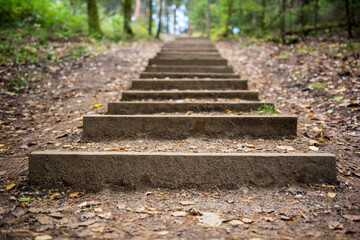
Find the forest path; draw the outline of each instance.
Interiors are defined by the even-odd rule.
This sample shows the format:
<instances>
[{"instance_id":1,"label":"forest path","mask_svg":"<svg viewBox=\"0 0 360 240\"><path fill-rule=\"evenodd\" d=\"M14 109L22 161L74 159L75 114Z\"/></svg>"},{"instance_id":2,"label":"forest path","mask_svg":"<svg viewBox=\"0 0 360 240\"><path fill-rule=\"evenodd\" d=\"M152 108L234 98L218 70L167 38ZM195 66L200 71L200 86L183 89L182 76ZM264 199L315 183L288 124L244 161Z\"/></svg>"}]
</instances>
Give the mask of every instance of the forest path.
<instances>
[{"instance_id":1,"label":"forest path","mask_svg":"<svg viewBox=\"0 0 360 240\"><path fill-rule=\"evenodd\" d=\"M298 237L355 238L359 234L358 225L358 182L356 165L358 157L351 157L344 161L342 151L356 154L357 150L353 147L357 132L351 136L344 132L347 140L340 145L334 145L325 137L325 143L319 142L321 150L336 154L339 159L337 164L338 170L351 169L351 174L338 175L340 185L314 185L299 187L293 186L274 189L265 189L249 186L230 191L218 189L206 191L200 191L196 189L178 190L153 189L144 191L116 192L105 190L96 194L84 193L48 191L41 192L21 190L28 185L20 181L18 172L15 176L4 174L8 179L17 183L17 187L1 196L2 205L1 212L6 224L2 224L2 233L14 236L34 236L49 235L53 237L72 236L88 238L193 238L266 238L270 236L300 238ZM74 121L72 129L64 134L53 132L54 139L52 144L28 145L31 150L57 149L61 147L66 150L103 151L110 153L114 151L142 151L208 153L259 153L271 151L285 153L292 146L296 152L309 152L309 138L317 139L319 120L302 114L298 120L301 125L296 139L284 139L270 140L246 138L238 139L219 139L191 137L185 140L142 139L85 143L80 141L81 130L76 130L81 119ZM218 46L224 56L230 60L237 73L249 79L250 89L259 89L269 102L280 102L280 109L283 113L297 111L303 107L292 107L299 102L309 101L309 95L301 97L302 91L288 90L284 72L279 72L279 68L284 69L290 64L277 57L281 52L277 45L267 44L260 46L256 45L240 48L235 43L219 43ZM109 81L104 88L113 90L97 95L98 101L94 102L93 96L83 98L88 104L88 108L95 103L105 104L110 98L117 101L121 97ZM24 172L25 156L17 156L22 160L24 165L19 165L18 159L12 157L13 165L8 165L10 158L8 154L3 161L7 167ZM30 197L30 201L16 207L12 199L23 197ZM64 115L64 122L54 122L54 127L69 128L68 121ZM39 142L50 137L45 134L37 137L35 131L33 137ZM321 114L321 106L311 106L316 114ZM189 106L193 106L193 99L182 99ZM337 131L337 141L344 139L341 131ZM94 108L94 113L104 113L105 109ZM356 110L349 113L349 120L358 121L352 114ZM27 232L11 231L16 228L27 229ZM126 111L126 104L132 103L126 101L121 111ZM331 130L326 128L327 134L331 136ZM237 106L246 106L240 101ZM357 101L348 93L347 97ZM28 150L23 146L22 154ZM130 69L138 74L140 70ZM157 104L155 99L148 102ZM230 102L225 99L220 104ZM193 83L197 86L205 83ZM164 102L160 107L170 103ZM285 145L288 148L277 148ZM197 114L189 113L190 117ZM344 144L349 150L343 149ZM354 141L348 137L354 136ZM33 222L28 227L27 222ZM166 82L161 84L174 84Z\"/></svg>"},{"instance_id":2,"label":"forest path","mask_svg":"<svg viewBox=\"0 0 360 240\"><path fill-rule=\"evenodd\" d=\"M277 114L273 104L259 101L258 91L248 89L246 80L242 80L221 56L214 56L217 50L211 40L200 38L182 38L164 44L159 55L149 60L149 64L144 72L140 74L140 80L146 80L158 88L160 80L171 80L161 89L144 90L137 85L123 91L121 101L113 103L106 115L91 114L83 116L83 143L118 141L125 139L147 139L184 140L191 138L222 141L222 139L268 139L268 140L285 138L292 139L297 136L297 117L293 115L285 115ZM86 153L79 151L55 151L33 152L29 158L29 181L31 185L44 188L61 188L65 186L80 190L102 190L102 187L139 189L143 188L166 187L179 189L184 188L195 188L206 189L216 187L222 189L234 189L248 185L265 187L298 183L304 184L323 183L336 184L336 160L334 155L323 153L304 153L287 150L292 153L267 152L253 153L229 153L214 154L181 152L163 153L148 151L118 153L114 148L112 152L90 151ZM220 103L227 99L232 104L215 112L215 102ZM146 112L139 108L139 102L152 104L152 111L145 105ZM194 85L203 85L201 89L194 89L186 84L190 79ZM256 108L243 112L249 103L258 104ZM171 85L172 81L178 81L179 89ZM130 114L126 111L132 109L136 109L137 114ZM170 102L178 102L178 108L170 109L175 106ZM237 81L244 85L239 88L235 86ZM213 87L220 81L224 81L221 86ZM192 107L192 103L199 104L197 109ZM113 107L117 108L122 114L114 112ZM209 109L201 108L205 102ZM191 103L181 102L191 98ZM270 108L260 112L260 108ZM164 106L169 111L164 111ZM147 102L155 100L159 102Z\"/></svg>"}]
</instances>

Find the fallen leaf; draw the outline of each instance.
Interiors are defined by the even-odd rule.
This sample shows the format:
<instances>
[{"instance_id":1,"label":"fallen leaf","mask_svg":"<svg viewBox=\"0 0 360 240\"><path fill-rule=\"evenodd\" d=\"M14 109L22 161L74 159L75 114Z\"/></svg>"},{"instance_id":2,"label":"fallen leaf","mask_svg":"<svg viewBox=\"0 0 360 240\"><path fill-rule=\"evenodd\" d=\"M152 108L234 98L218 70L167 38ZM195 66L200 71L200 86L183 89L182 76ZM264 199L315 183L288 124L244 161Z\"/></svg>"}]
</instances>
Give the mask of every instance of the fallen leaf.
<instances>
[{"instance_id":1,"label":"fallen leaf","mask_svg":"<svg viewBox=\"0 0 360 240\"><path fill-rule=\"evenodd\" d=\"M123 203L119 203L117 206L117 207L119 210L127 208L125 207L127 206Z\"/></svg>"},{"instance_id":2,"label":"fallen leaf","mask_svg":"<svg viewBox=\"0 0 360 240\"><path fill-rule=\"evenodd\" d=\"M184 206L195 205L195 203L190 201L180 201L180 204Z\"/></svg>"},{"instance_id":3,"label":"fallen leaf","mask_svg":"<svg viewBox=\"0 0 360 240\"><path fill-rule=\"evenodd\" d=\"M286 221L290 221L292 219L290 217L286 216L282 216L281 215L280 220Z\"/></svg>"},{"instance_id":4,"label":"fallen leaf","mask_svg":"<svg viewBox=\"0 0 360 240\"><path fill-rule=\"evenodd\" d=\"M33 239L36 240L50 240L53 238L49 235L39 235L41 236L37 236Z\"/></svg>"},{"instance_id":5,"label":"fallen leaf","mask_svg":"<svg viewBox=\"0 0 360 240\"><path fill-rule=\"evenodd\" d=\"M168 234L170 232L168 231L160 231L155 233L158 235L163 236Z\"/></svg>"},{"instance_id":6,"label":"fallen leaf","mask_svg":"<svg viewBox=\"0 0 360 240\"><path fill-rule=\"evenodd\" d=\"M15 189L16 184L12 183L11 183L7 185L6 190L9 191L13 189L14 187Z\"/></svg>"},{"instance_id":7,"label":"fallen leaf","mask_svg":"<svg viewBox=\"0 0 360 240\"><path fill-rule=\"evenodd\" d=\"M69 196L72 198L74 198L78 196L79 194L79 192L73 192L75 193L71 193Z\"/></svg>"},{"instance_id":8,"label":"fallen leaf","mask_svg":"<svg viewBox=\"0 0 360 240\"><path fill-rule=\"evenodd\" d=\"M221 219L219 215L218 215L214 213L204 212L201 214L203 215L198 217L199 222L203 224L202 225L210 227L216 227L220 226L223 221L223 219Z\"/></svg>"},{"instance_id":9,"label":"fallen leaf","mask_svg":"<svg viewBox=\"0 0 360 240\"><path fill-rule=\"evenodd\" d=\"M310 146L314 146L318 147L319 146L319 142L314 140L310 140L309 143Z\"/></svg>"},{"instance_id":10,"label":"fallen leaf","mask_svg":"<svg viewBox=\"0 0 360 240\"><path fill-rule=\"evenodd\" d=\"M334 198L336 195L336 193L328 192L327 196L331 198Z\"/></svg>"},{"instance_id":11,"label":"fallen leaf","mask_svg":"<svg viewBox=\"0 0 360 240\"><path fill-rule=\"evenodd\" d=\"M333 230L339 230L343 229L343 226L340 222L336 221L331 221L328 223L328 227Z\"/></svg>"},{"instance_id":12,"label":"fallen leaf","mask_svg":"<svg viewBox=\"0 0 360 240\"><path fill-rule=\"evenodd\" d=\"M60 193L54 193L53 195L52 193L51 200L53 200L60 196Z\"/></svg>"},{"instance_id":13,"label":"fallen leaf","mask_svg":"<svg viewBox=\"0 0 360 240\"><path fill-rule=\"evenodd\" d=\"M171 213L171 216L178 217L185 217L187 214L187 212L179 211L177 212L175 212Z\"/></svg>"},{"instance_id":14,"label":"fallen leaf","mask_svg":"<svg viewBox=\"0 0 360 240\"><path fill-rule=\"evenodd\" d=\"M95 213L91 212L87 212L83 214L82 213L81 218L86 219L92 218L95 217Z\"/></svg>"},{"instance_id":15,"label":"fallen leaf","mask_svg":"<svg viewBox=\"0 0 360 240\"><path fill-rule=\"evenodd\" d=\"M58 218L57 219L63 218L63 215L61 213L55 212L57 213L52 213L48 215L52 217L54 218Z\"/></svg>"},{"instance_id":16,"label":"fallen leaf","mask_svg":"<svg viewBox=\"0 0 360 240\"><path fill-rule=\"evenodd\" d=\"M248 148L255 148L255 145L249 144L246 142L245 141L245 146Z\"/></svg>"},{"instance_id":17,"label":"fallen leaf","mask_svg":"<svg viewBox=\"0 0 360 240\"><path fill-rule=\"evenodd\" d=\"M242 220L244 223L249 224L253 223L253 220L248 218L243 218Z\"/></svg>"},{"instance_id":18,"label":"fallen leaf","mask_svg":"<svg viewBox=\"0 0 360 240\"><path fill-rule=\"evenodd\" d=\"M348 214L342 216L347 219L352 221L359 222L360 220L360 215L346 215Z\"/></svg>"},{"instance_id":19,"label":"fallen leaf","mask_svg":"<svg viewBox=\"0 0 360 240\"><path fill-rule=\"evenodd\" d=\"M111 218L112 216L111 212L106 212L108 213L98 214L98 215L100 218L107 219L107 220Z\"/></svg>"},{"instance_id":20,"label":"fallen leaf","mask_svg":"<svg viewBox=\"0 0 360 240\"><path fill-rule=\"evenodd\" d=\"M289 151L295 151L295 149L293 147L289 146L277 146L278 149Z\"/></svg>"},{"instance_id":21,"label":"fallen leaf","mask_svg":"<svg viewBox=\"0 0 360 240\"><path fill-rule=\"evenodd\" d=\"M51 218L47 216L40 216L35 219L41 224L44 225L48 225L53 224L54 220Z\"/></svg>"},{"instance_id":22,"label":"fallen leaf","mask_svg":"<svg viewBox=\"0 0 360 240\"><path fill-rule=\"evenodd\" d=\"M94 208L94 211L98 213L104 212L103 211L103 209L101 208Z\"/></svg>"},{"instance_id":23,"label":"fallen leaf","mask_svg":"<svg viewBox=\"0 0 360 240\"><path fill-rule=\"evenodd\" d=\"M309 146L309 149L314 151L318 151L319 149L319 147L311 146Z\"/></svg>"},{"instance_id":24,"label":"fallen leaf","mask_svg":"<svg viewBox=\"0 0 360 240\"><path fill-rule=\"evenodd\" d=\"M149 207L142 207L138 209L137 208L136 213L145 213L150 215L154 215L161 214L160 212L153 208Z\"/></svg>"},{"instance_id":25,"label":"fallen leaf","mask_svg":"<svg viewBox=\"0 0 360 240\"><path fill-rule=\"evenodd\" d=\"M243 225L245 223L239 220L231 220L233 221L229 221L228 224L234 227L236 227L240 225Z\"/></svg>"},{"instance_id":26,"label":"fallen leaf","mask_svg":"<svg viewBox=\"0 0 360 240\"><path fill-rule=\"evenodd\" d=\"M99 227L93 227L89 229L93 232L100 233L101 233L105 231L106 227L102 226L97 226Z\"/></svg>"},{"instance_id":27,"label":"fallen leaf","mask_svg":"<svg viewBox=\"0 0 360 240\"><path fill-rule=\"evenodd\" d=\"M81 208L82 208L87 206L88 204L88 202L83 202L83 203L76 205Z\"/></svg>"},{"instance_id":28,"label":"fallen leaf","mask_svg":"<svg viewBox=\"0 0 360 240\"><path fill-rule=\"evenodd\" d=\"M202 213L199 211L194 210L196 209L189 209L188 212L190 215L195 216L202 216Z\"/></svg>"},{"instance_id":29,"label":"fallen leaf","mask_svg":"<svg viewBox=\"0 0 360 240\"><path fill-rule=\"evenodd\" d=\"M322 132L322 129L317 127L315 127L312 129L316 132Z\"/></svg>"},{"instance_id":30,"label":"fallen leaf","mask_svg":"<svg viewBox=\"0 0 360 240\"><path fill-rule=\"evenodd\" d=\"M103 106L103 104L96 104L92 105L92 108L98 108Z\"/></svg>"}]
</instances>

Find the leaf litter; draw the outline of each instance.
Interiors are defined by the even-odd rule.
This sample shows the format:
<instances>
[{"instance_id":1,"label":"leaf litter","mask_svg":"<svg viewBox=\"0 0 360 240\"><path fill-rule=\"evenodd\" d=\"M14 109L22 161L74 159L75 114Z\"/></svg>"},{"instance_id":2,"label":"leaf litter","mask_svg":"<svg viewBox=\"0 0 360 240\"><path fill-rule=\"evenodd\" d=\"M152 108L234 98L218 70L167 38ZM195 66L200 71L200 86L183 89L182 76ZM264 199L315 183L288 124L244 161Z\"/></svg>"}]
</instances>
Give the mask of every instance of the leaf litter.
<instances>
[{"instance_id":1,"label":"leaf litter","mask_svg":"<svg viewBox=\"0 0 360 240\"><path fill-rule=\"evenodd\" d=\"M207 233L209 237L250 238L273 235L296 238L303 237L310 233L312 237L328 236L334 231L342 237L359 238L358 222L359 216L358 190L360 177L358 140L360 135L358 128L359 122L359 69L352 66L360 65L352 53L334 53L343 46L328 41L311 53L305 54L297 51L297 47L316 44L310 40L296 45L285 46L267 42L262 45L250 45L239 49L242 39L229 42L216 43L223 56L227 58L244 79L249 79L250 88L260 90L261 99L277 103L276 109L283 113L290 113L299 116L298 138L271 141L264 139L192 139L169 141L138 139L134 141L108 142L104 144L81 142L82 115L87 114L105 114L106 107L91 108L96 104L119 100L121 96L120 90L129 88L131 79L136 78L146 65L146 59L154 56L161 44L157 42L135 42L127 46L110 46L110 51L77 62L70 72L66 63L47 73L43 81L34 81L34 87L18 94L13 94L2 88L0 94L4 104L1 110L1 136L7 136L0 141L2 191L0 214L7 233L15 237L69 237L98 238L109 236L113 238L150 237L176 238L180 232L187 239L189 227L197 239ZM337 155L337 166L339 170L339 186L317 185L299 188L287 187L276 189L263 189L247 187L237 190L219 192L215 187L210 191L153 189L149 195L141 191L124 193L104 191L99 193L85 193L71 195L73 191L64 193L57 190L42 189L38 190L26 189L26 179L27 155L30 151L63 148L67 150L88 151L109 149L118 151L203 152L308 152L310 146L317 147L319 152L329 152ZM209 225L220 226L210 233L199 222L200 217ZM196 203L196 209L178 204L183 199ZM7 179L16 185L10 191L6 191ZM344 64L348 64L350 75L342 74ZM16 200L25 196L31 200L21 203ZM200 102L206 100L186 99L177 101ZM285 53L288 58L283 60L276 57ZM39 221L31 222L39 217L46 217ZM235 199L231 204L226 203L228 199ZM61 194L52 199L55 193ZM49 211L58 208L59 212ZM329 191L335 195L328 196Z\"/></svg>"}]
</instances>

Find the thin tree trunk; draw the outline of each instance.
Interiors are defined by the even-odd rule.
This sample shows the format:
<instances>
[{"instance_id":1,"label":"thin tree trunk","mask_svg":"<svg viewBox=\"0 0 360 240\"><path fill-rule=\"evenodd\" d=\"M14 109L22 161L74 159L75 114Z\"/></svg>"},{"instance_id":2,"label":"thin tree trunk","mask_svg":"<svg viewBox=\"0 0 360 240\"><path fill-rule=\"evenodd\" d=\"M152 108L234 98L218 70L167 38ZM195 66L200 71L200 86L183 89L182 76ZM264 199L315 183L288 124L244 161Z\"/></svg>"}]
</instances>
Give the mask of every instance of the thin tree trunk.
<instances>
[{"instance_id":1,"label":"thin tree trunk","mask_svg":"<svg viewBox=\"0 0 360 240\"><path fill-rule=\"evenodd\" d=\"M166 26L165 30L168 35L170 31L169 26L169 10L168 1L165 1L165 10Z\"/></svg>"},{"instance_id":2,"label":"thin tree trunk","mask_svg":"<svg viewBox=\"0 0 360 240\"><path fill-rule=\"evenodd\" d=\"M261 22L261 28L263 35L265 32L265 22L266 6L266 0L262 0L262 7Z\"/></svg>"},{"instance_id":3,"label":"thin tree trunk","mask_svg":"<svg viewBox=\"0 0 360 240\"><path fill-rule=\"evenodd\" d=\"M300 0L300 22L302 30L304 30L305 26L305 19L304 14L305 0Z\"/></svg>"},{"instance_id":4,"label":"thin tree trunk","mask_svg":"<svg viewBox=\"0 0 360 240\"><path fill-rule=\"evenodd\" d=\"M314 29L315 35L317 34L317 30L318 18L318 0L315 0L314 13Z\"/></svg>"},{"instance_id":5,"label":"thin tree trunk","mask_svg":"<svg viewBox=\"0 0 360 240\"><path fill-rule=\"evenodd\" d=\"M133 32L130 25L131 21L132 9L132 0L123 0L123 6L124 24L124 32L126 35L133 36Z\"/></svg>"},{"instance_id":6,"label":"thin tree trunk","mask_svg":"<svg viewBox=\"0 0 360 240\"><path fill-rule=\"evenodd\" d=\"M174 33L176 36L176 31L177 19L177 15L176 17L177 11L177 7L175 3L174 16Z\"/></svg>"},{"instance_id":7,"label":"thin tree trunk","mask_svg":"<svg viewBox=\"0 0 360 240\"><path fill-rule=\"evenodd\" d=\"M142 0L136 0L135 10L134 14L135 20L138 20L140 16L140 11L142 3Z\"/></svg>"},{"instance_id":8,"label":"thin tree trunk","mask_svg":"<svg viewBox=\"0 0 360 240\"><path fill-rule=\"evenodd\" d=\"M229 33L231 19L232 15L232 11L234 2L234 0L228 0L228 6L227 19L225 28L225 32L224 37L228 37Z\"/></svg>"},{"instance_id":9,"label":"thin tree trunk","mask_svg":"<svg viewBox=\"0 0 360 240\"><path fill-rule=\"evenodd\" d=\"M206 26L207 36L209 39L210 35L210 26L211 28L210 23L210 0L207 0L207 4L206 15Z\"/></svg>"},{"instance_id":10,"label":"thin tree trunk","mask_svg":"<svg viewBox=\"0 0 360 240\"><path fill-rule=\"evenodd\" d=\"M158 39L160 39L160 35L162 26L162 12L163 4L163 0L160 0L159 5L160 5L159 16L158 15L159 20L157 32L156 37Z\"/></svg>"},{"instance_id":11,"label":"thin tree trunk","mask_svg":"<svg viewBox=\"0 0 360 240\"><path fill-rule=\"evenodd\" d=\"M152 35L152 23L153 19L152 17L153 13L152 0L149 0L149 21L148 32L151 37Z\"/></svg>"},{"instance_id":12,"label":"thin tree trunk","mask_svg":"<svg viewBox=\"0 0 360 240\"><path fill-rule=\"evenodd\" d=\"M351 38L353 37L352 32L352 25L351 16L349 8L349 0L345 0L346 14L347 20L348 30L347 28L348 33L348 37Z\"/></svg>"},{"instance_id":13,"label":"thin tree trunk","mask_svg":"<svg viewBox=\"0 0 360 240\"><path fill-rule=\"evenodd\" d=\"M189 19L187 33L187 34L191 36L192 34L192 23L190 17ZM192 7L187 7L188 15L190 16L192 11L191 8ZM191 0L188 0L187 5L187 6L191 6Z\"/></svg>"},{"instance_id":14,"label":"thin tree trunk","mask_svg":"<svg viewBox=\"0 0 360 240\"><path fill-rule=\"evenodd\" d=\"M88 14L89 35L96 37L100 37L102 35L99 22L99 18L98 9L97 5L96 0L87 0Z\"/></svg>"},{"instance_id":15,"label":"thin tree trunk","mask_svg":"<svg viewBox=\"0 0 360 240\"><path fill-rule=\"evenodd\" d=\"M286 4L286 0L281 0L281 22L280 26L281 30L281 35L282 43L285 43L285 20Z\"/></svg>"},{"instance_id":16,"label":"thin tree trunk","mask_svg":"<svg viewBox=\"0 0 360 240\"><path fill-rule=\"evenodd\" d=\"M70 0L70 4L72 8L72 12L75 16L77 8L76 5L76 0Z\"/></svg>"}]
</instances>

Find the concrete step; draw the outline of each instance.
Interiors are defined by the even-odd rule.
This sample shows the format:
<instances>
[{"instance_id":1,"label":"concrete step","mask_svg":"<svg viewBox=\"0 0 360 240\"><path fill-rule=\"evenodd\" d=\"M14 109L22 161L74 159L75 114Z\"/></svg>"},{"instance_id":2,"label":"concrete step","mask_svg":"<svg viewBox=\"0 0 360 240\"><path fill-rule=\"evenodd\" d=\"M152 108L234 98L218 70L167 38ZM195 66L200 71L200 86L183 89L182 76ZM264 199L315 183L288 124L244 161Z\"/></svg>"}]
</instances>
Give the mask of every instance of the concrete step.
<instances>
[{"instance_id":1,"label":"concrete step","mask_svg":"<svg viewBox=\"0 0 360 240\"><path fill-rule=\"evenodd\" d=\"M206 42L202 41L200 42L173 42L165 43L163 46L163 48L176 47L181 48L185 47L184 48L190 47L188 48L215 48L215 45L211 42Z\"/></svg>"},{"instance_id":2,"label":"concrete step","mask_svg":"<svg viewBox=\"0 0 360 240\"><path fill-rule=\"evenodd\" d=\"M148 72L144 72L140 74L140 78L143 79L151 79L149 78L162 79L167 78L171 79L192 78L196 78L201 79L206 78L217 79L221 79L225 78L230 79L238 79L241 77L237 74L233 73L186 73L163 72L154 72L156 73Z\"/></svg>"},{"instance_id":3,"label":"concrete step","mask_svg":"<svg viewBox=\"0 0 360 240\"><path fill-rule=\"evenodd\" d=\"M83 118L83 132L84 140L96 141L113 140L145 138L160 139L185 139L189 137L229 138L253 137L270 138L276 138L296 136L297 128L297 117L285 115L217 115L156 115L85 115Z\"/></svg>"},{"instance_id":4,"label":"concrete step","mask_svg":"<svg viewBox=\"0 0 360 240\"><path fill-rule=\"evenodd\" d=\"M233 111L234 110L238 112L245 112L256 111L260 107L264 105L264 102L236 102L232 103L212 102L159 102L120 102L108 103L108 115L123 115L146 114L151 114L163 112L169 113L180 112L185 113L190 111L195 112L223 112L228 109ZM265 103L268 105L274 106L274 103Z\"/></svg>"},{"instance_id":5,"label":"concrete step","mask_svg":"<svg viewBox=\"0 0 360 240\"><path fill-rule=\"evenodd\" d=\"M214 53L218 53L218 50L216 49L205 49L189 48L180 48L182 49L176 48L163 48L162 47L161 52L175 52L173 51L177 52L192 53L203 52L201 53L205 52Z\"/></svg>"},{"instance_id":6,"label":"concrete step","mask_svg":"<svg viewBox=\"0 0 360 240\"><path fill-rule=\"evenodd\" d=\"M233 68L228 66L189 66L169 65L151 65L146 67L145 72L168 72L193 73L234 73Z\"/></svg>"},{"instance_id":7,"label":"concrete step","mask_svg":"<svg viewBox=\"0 0 360 240\"><path fill-rule=\"evenodd\" d=\"M219 53L213 52L201 52L189 53L185 53L181 51L171 51L165 52L161 51L156 55L159 57L171 57L169 56L180 57L184 55L184 54L187 55L195 57L199 56L200 57L204 56L209 57L214 57L221 58L221 55Z\"/></svg>"},{"instance_id":8,"label":"concrete step","mask_svg":"<svg viewBox=\"0 0 360 240\"><path fill-rule=\"evenodd\" d=\"M242 90L215 90L207 91L203 90L175 91L139 91L127 90L122 92L122 100L126 101L146 99L178 99L193 98L197 99L212 98L230 98L228 99L236 98L246 100L259 101L259 95L258 91Z\"/></svg>"},{"instance_id":9,"label":"concrete step","mask_svg":"<svg viewBox=\"0 0 360 240\"><path fill-rule=\"evenodd\" d=\"M199 55L200 54L190 53L185 52L181 55L178 55L173 57L171 56L166 56L167 53L165 53L165 56L156 56L153 58L151 59L155 60L170 59L188 60L196 59L197 60L223 60L225 59L220 56L206 55L205 54ZM181 65L180 63L179 65Z\"/></svg>"},{"instance_id":10,"label":"concrete step","mask_svg":"<svg viewBox=\"0 0 360 240\"><path fill-rule=\"evenodd\" d=\"M204 54L190 53L186 52L179 54L170 52L166 52L164 53L159 53L153 58L156 59L161 59L166 58L166 59L170 58L175 59L183 58L190 59L188 58L205 59L217 59L222 58L220 54L219 53L213 54Z\"/></svg>"},{"instance_id":11,"label":"concrete step","mask_svg":"<svg viewBox=\"0 0 360 240\"><path fill-rule=\"evenodd\" d=\"M267 187L292 185L300 183L310 184L319 183L336 184L336 160L334 155L322 153L298 153L290 154L268 153L247 154L185 153L152 153L122 152L76 152L45 151L31 153L29 157L29 185L42 189L51 187L61 189L70 187L74 190L83 191L100 191L107 187L118 190L133 189L165 188L178 189L182 188L211 189L215 188L224 189L236 189L242 186L250 186Z\"/></svg>"},{"instance_id":12,"label":"concrete step","mask_svg":"<svg viewBox=\"0 0 360 240\"><path fill-rule=\"evenodd\" d=\"M169 90L174 89L183 90L190 89L197 90L201 89L218 90L230 89L235 90L248 90L248 84L247 80L233 79L198 79L194 80L188 79L187 80L181 79L156 79L158 80L150 79L138 79L132 81L132 85L131 90L164 90L168 89Z\"/></svg>"},{"instance_id":13,"label":"concrete step","mask_svg":"<svg viewBox=\"0 0 360 240\"><path fill-rule=\"evenodd\" d=\"M149 60L149 65L154 65L152 64L161 65L190 65L194 66L198 65L203 66L203 65L208 66L227 66L227 60L221 58L215 59L210 59L190 58L181 58L183 59L177 58L155 58Z\"/></svg>"},{"instance_id":14,"label":"concrete step","mask_svg":"<svg viewBox=\"0 0 360 240\"><path fill-rule=\"evenodd\" d=\"M178 49L185 48L196 48L200 49L207 48L211 49L212 48L216 48L214 44L212 43L204 42L201 42L197 43L168 43L163 45L164 48L180 48Z\"/></svg>"}]
</instances>

